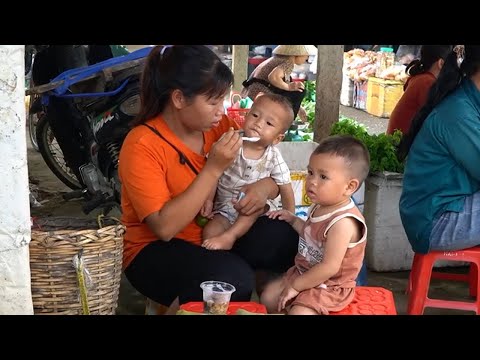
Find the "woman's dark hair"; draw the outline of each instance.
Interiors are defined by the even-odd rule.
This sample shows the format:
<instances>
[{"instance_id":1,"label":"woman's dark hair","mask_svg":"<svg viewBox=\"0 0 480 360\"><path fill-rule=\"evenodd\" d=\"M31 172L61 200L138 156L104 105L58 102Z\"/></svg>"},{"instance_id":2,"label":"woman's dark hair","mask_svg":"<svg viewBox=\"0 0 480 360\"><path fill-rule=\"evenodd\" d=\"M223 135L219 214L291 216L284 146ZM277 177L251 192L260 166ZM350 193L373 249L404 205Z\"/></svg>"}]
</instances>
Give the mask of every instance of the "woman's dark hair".
<instances>
[{"instance_id":1,"label":"woman's dark hair","mask_svg":"<svg viewBox=\"0 0 480 360\"><path fill-rule=\"evenodd\" d=\"M204 45L186 45L164 46L157 45L152 49L146 61L141 80L141 107L139 113L132 123L133 126L140 125L164 111L172 92L176 89L180 90L187 99L192 99L198 95L205 95L209 98L215 98L223 96L233 84L233 73L214 52Z\"/></svg>"},{"instance_id":2,"label":"woman's dark hair","mask_svg":"<svg viewBox=\"0 0 480 360\"><path fill-rule=\"evenodd\" d=\"M414 76L425 72L429 70L434 63L440 59L445 59L452 50L452 45L422 45L420 53L420 59L413 60L406 68L406 73L411 76Z\"/></svg>"},{"instance_id":3,"label":"woman's dark hair","mask_svg":"<svg viewBox=\"0 0 480 360\"><path fill-rule=\"evenodd\" d=\"M434 108L439 104L451 93L457 88L464 77L469 78L480 70L480 46L476 45L465 45L464 50L464 58L459 68L458 63L457 51L450 51L441 70L437 80L432 86L428 94L426 103L417 113L414 117L408 133L403 136L398 148L398 157L401 161L406 158L416 136L420 130L425 120Z\"/></svg>"}]
</instances>

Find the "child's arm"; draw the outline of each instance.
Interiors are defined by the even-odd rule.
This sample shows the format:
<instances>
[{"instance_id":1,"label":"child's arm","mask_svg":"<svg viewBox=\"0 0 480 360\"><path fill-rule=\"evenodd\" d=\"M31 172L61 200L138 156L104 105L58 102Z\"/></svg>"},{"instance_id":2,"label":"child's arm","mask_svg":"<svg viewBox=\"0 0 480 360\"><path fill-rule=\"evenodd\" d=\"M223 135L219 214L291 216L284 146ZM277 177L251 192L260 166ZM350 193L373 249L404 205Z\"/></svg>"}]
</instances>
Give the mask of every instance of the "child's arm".
<instances>
[{"instance_id":1,"label":"child's arm","mask_svg":"<svg viewBox=\"0 0 480 360\"><path fill-rule=\"evenodd\" d=\"M271 178L275 180L275 181L278 186L282 204L282 209L287 210L295 214L295 200L293 188L292 183L290 170L281 153L279 149L275 147L272 147L273 155L272 161L274 165L273 166L270 173Z\"/></svg>"},{"instance_id":2,"label":"child's arm","mask_svg":"<svg viewBox=\"0 0 480 360\"><path fill-rule=\"evenodd\" d=\"M285 221L291 225L295 231L300 235L302 231L305 224L305 221L291 212L287 210L281 209L283 210L270 211L266 214L269 218L273 219L277 219Z\"/></svg>"},{"instance_id":3,"label":"child's arm","mask_svg":"<svg viewBox=\"0 0 480 360\"><path fill-rule=\"evenodd\" d=\"M287 210L293 213L295 213L295 200L294 195L293 188L291 183L289 183L284 185L280 185L279 188L281 198L282 208L283 209Z\"/></svg>"},{"instance_id":4,"label":"child's arm","mask_svg":"<svg viewBox=\"0 0 480 360\"><path fill-rule=\"evenodd\" d=\"M290 224L297 233L300 234L302 233L305 223L305 221L299 217L298 217L294 215L294 219L290 222L289 222ZM295 213L291 213L293 214Z\"/></svg>"},{"instance_id":5,"label":"child's arm","mask_svg":"<svg viewBox=\"0 0 480 360\"><path fill-rule=\"evenodd\" d=\"M350 242L354 241L358 241L359 232L358 227L358 221L351 217L346 217L335 223L327 232L327 239L324 252L324 257L322 262L317 264L300 276L296 278L291 285L296 291L300 292L318 286L336 274L339 270L344 258Z\"/></svg>"}]
</instances>

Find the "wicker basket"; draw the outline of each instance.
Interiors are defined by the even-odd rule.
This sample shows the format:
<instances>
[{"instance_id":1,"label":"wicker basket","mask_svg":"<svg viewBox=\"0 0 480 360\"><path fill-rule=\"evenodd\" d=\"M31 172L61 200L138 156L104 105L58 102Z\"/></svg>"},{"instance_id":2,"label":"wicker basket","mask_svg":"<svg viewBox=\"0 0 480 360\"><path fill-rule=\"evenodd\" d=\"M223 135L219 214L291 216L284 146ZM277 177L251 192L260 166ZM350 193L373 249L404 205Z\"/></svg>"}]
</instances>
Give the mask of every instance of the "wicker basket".
<instances>
[{"instance_id":1,"label":"wicker basket","mask_svg":"<svg viewBox=\"0 0 480 360\"><path fill-rule=\"evenodd\" d=\"M57 217L33 220L32 235L30 246L31 289L35 314L79 315L84 314L100 315L109 314L114 315L117 307L121 276L124 226L117 221L105 221L100 227L95 220L85 220L73 218ZM81 262L77 261L75 266L74 257Z\"/></svg>"}]
</instances>

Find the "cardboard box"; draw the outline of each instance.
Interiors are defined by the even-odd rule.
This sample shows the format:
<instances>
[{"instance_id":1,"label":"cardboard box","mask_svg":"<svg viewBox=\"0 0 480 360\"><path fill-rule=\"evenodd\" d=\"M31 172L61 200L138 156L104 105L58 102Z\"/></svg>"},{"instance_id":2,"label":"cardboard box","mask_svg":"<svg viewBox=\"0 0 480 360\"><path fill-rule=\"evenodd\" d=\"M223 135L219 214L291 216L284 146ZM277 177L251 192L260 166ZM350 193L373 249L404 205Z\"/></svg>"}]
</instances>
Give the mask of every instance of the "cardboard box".
<instances>
[{"instance_id":1,"label":"cardboard box","mask_svg":"<svg viewBox=\"0 0 480 360\"><path fill-rule=\"evenodd\" d=\"M398 101L403 94L403 82L392 80L386 80L373 77L370 77L368 81L367 92L366 111L370 114L380 117L389 118Z\"/></svg>"}]
</instances>

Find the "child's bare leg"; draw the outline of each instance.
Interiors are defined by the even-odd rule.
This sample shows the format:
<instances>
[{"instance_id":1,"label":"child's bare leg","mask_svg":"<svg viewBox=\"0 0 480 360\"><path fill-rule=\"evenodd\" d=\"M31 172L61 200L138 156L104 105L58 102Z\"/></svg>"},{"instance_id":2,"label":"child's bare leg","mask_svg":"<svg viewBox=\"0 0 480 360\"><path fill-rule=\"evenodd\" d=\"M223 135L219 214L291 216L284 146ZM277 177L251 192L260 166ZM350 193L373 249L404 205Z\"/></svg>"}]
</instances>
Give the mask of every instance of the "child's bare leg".
<instances>
[{"instance_id":1,"label":"child's bare leg","mask_svg":"<svg viewBox=\"0 0 480 360\"><path fill-rule=\"evenodd\" d=\"M265 305L269 314L278 313L278 302L281 294L284 289L285 285L283 278L280 278L273 281L267 285L261 295L260 299L260 303Z\"/></svg>"},{"instance_id":2,"label":"child's bare leg","mask_svg":"<svg viewBox=\"0 0 480 360\"><path fill-rule=\"evenodd\" d=\"M288 312L288 315L318 315L318 313L314 310L310 308L303 306L299 305L295 305L290 308Z\"/></svg>"},{"instance_id":3,"label":"child's bare leg","mask_svg":"<svg viewBox=\"0 0 480 360\"><path fill-rule=\"evenodd\" d=\"M203 246L210 250L230 250L233 246L236 240L242 236L248 231L258 218L257 214L249 216L244 216L240 215L232 226L228 229L222 233L218 235L210 237L204 237L205 239L202 246Z\"/></svg>"},{"instance_id":4,"label":"child's bare leg","mask_svg":"<svg viewBox=\"0 0 480 360\"><path fill-rule=\"evenodd\" d=\"M213 219L209 220L203 229L202 235L203 243L207 239L218 236L218 235L222 234L229 229L231 225L228 219L222 215L216 214Z\"/></svg>"}]
</instances>

